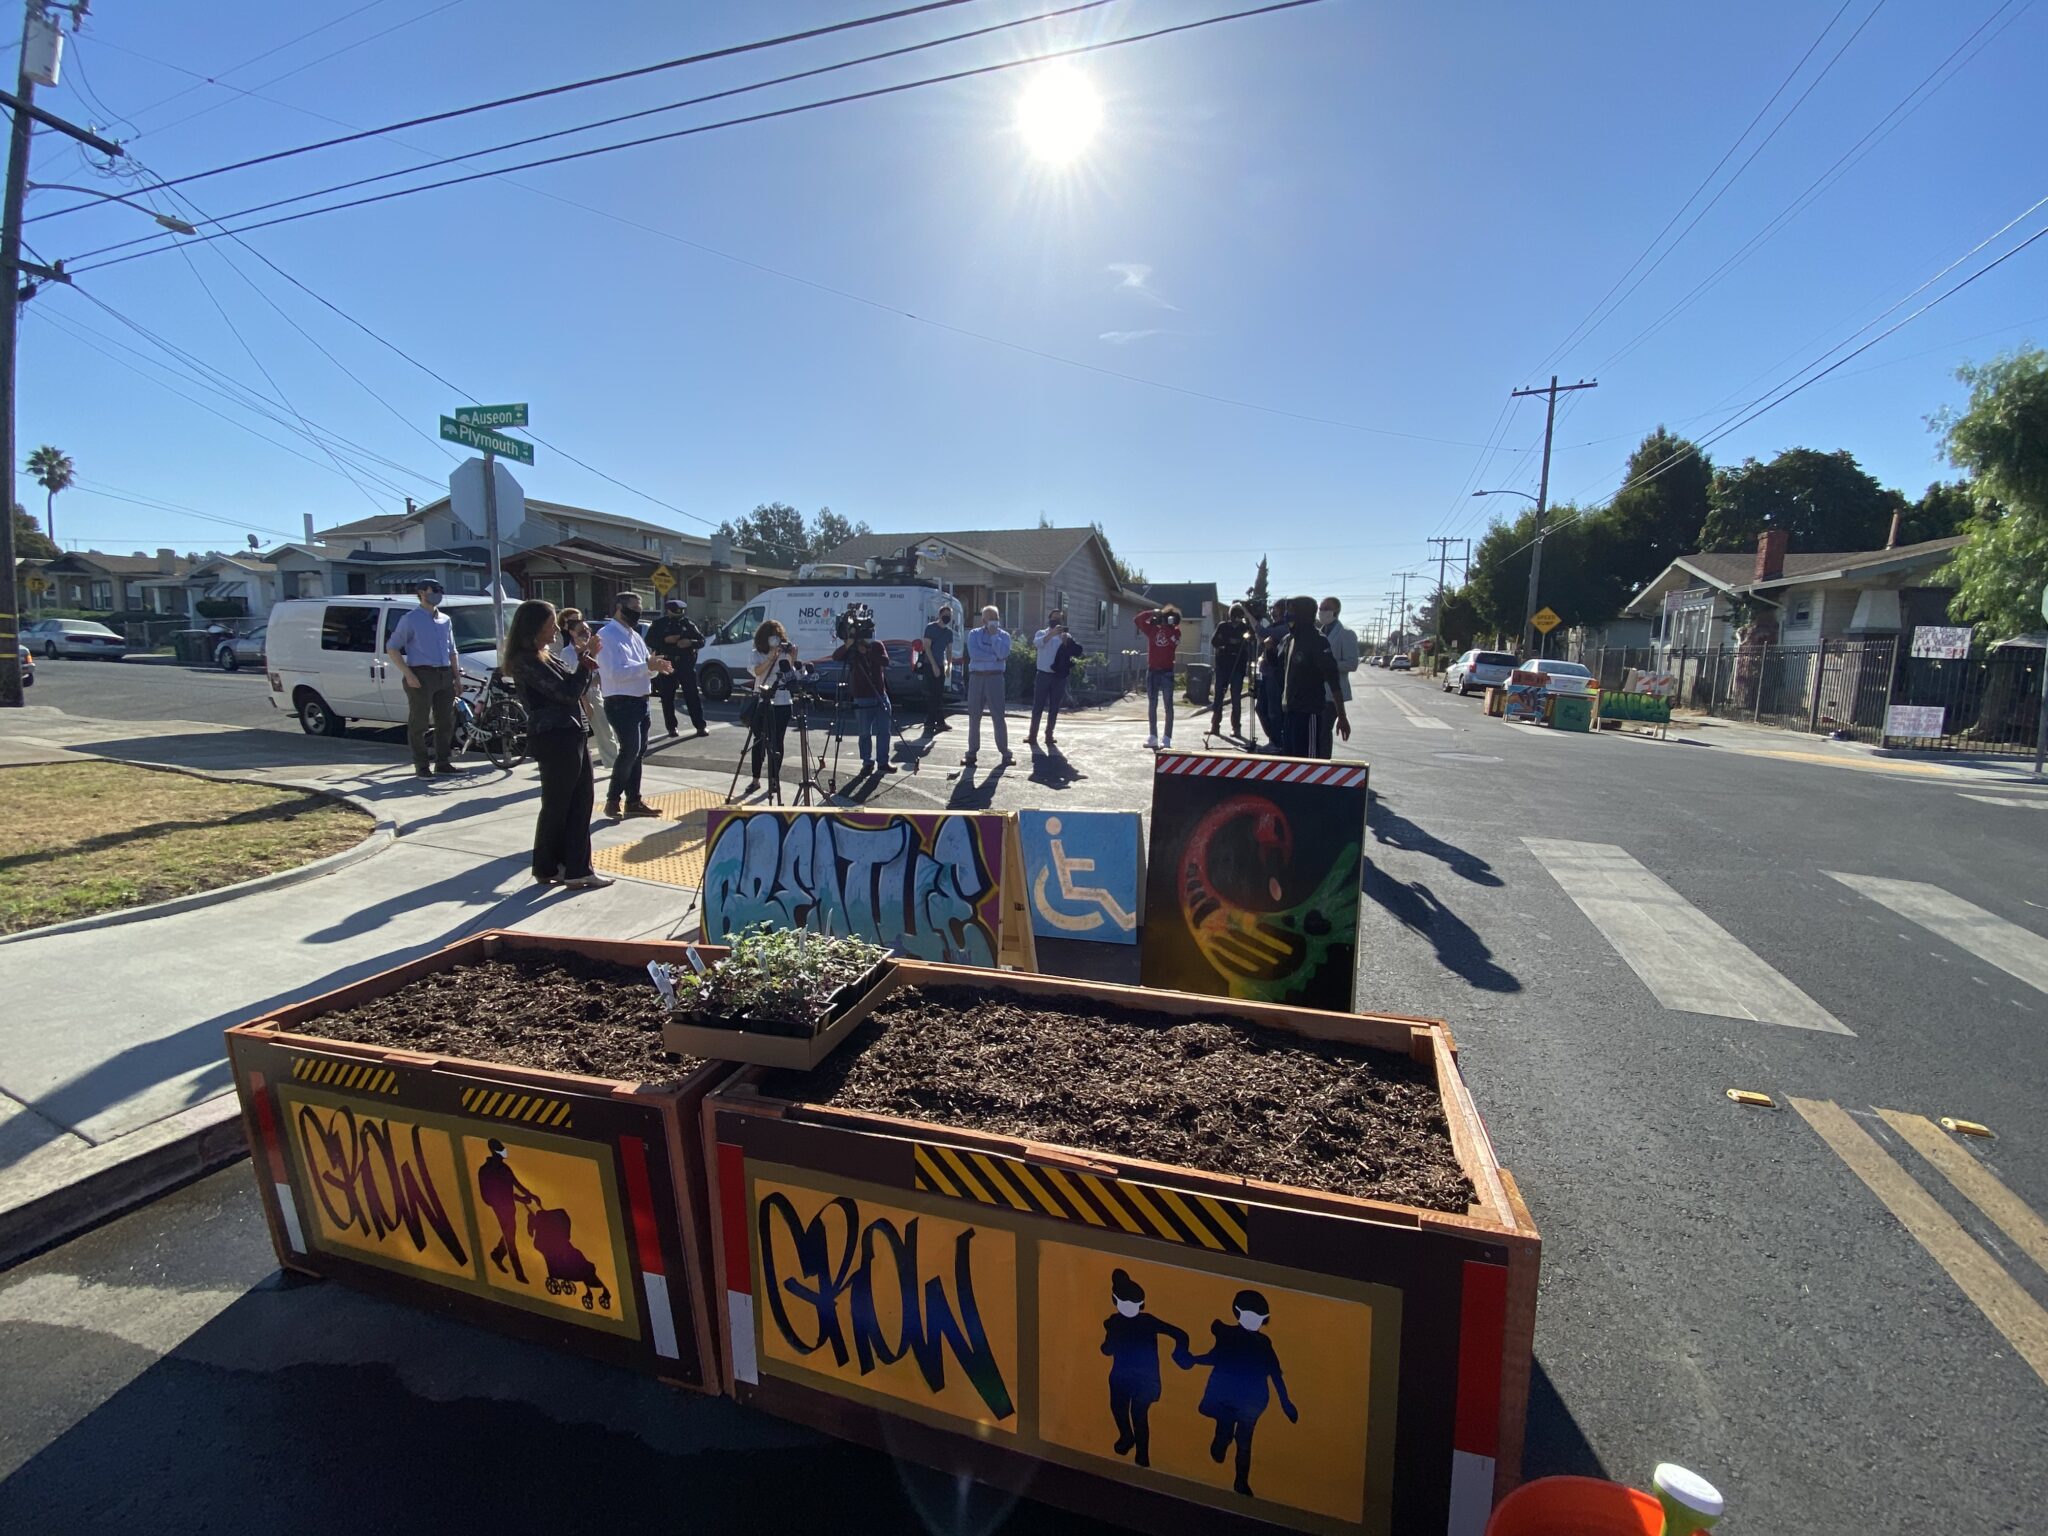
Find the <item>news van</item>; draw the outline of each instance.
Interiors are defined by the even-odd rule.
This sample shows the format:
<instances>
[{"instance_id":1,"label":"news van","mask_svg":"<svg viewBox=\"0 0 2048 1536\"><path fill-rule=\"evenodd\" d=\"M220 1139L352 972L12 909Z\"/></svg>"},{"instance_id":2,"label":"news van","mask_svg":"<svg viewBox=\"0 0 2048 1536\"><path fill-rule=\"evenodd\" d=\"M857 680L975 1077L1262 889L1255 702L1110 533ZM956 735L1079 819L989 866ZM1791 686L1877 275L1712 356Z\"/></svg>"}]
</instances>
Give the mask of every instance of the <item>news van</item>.
<instances>
[{"instance_id":1,"label":"news van","mask_svg":"<svg viewBox=\"0 0 2048 1536\"><path fill-rule=\"evenodd\" d=\"M943 607L952 609L956 637L963 632L960 601L935 583L911 578L878 581L826 578L806 580L761 592L709 636L699 655L699 680L704 697L716 703L752 686L751 669L760 656L753 646L755 631L766 620L780 621L804 662L824 662L841 642L834 629L837 616L854 603L864 604L874 612L876 638L889 651L891 692L902 690L909 680L910 657L922 648L924 631Z\"/></svg>"}]
</instances>

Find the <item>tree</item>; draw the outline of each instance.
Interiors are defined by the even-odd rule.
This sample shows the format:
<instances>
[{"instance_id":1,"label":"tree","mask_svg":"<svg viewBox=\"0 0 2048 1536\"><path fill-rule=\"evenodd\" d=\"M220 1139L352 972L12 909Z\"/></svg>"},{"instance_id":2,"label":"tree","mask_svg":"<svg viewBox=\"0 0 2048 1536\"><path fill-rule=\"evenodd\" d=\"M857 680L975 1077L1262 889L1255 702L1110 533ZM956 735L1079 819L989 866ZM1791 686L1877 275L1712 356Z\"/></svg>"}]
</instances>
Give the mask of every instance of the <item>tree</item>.
<instances>
[{"instance_id":1,"label":"tree","mask_svg":"<svg viewBox=\"0 0 2048 1536\"><path fill-rule=\"evenodd\" d=\"M1702 533L1701 548L1712 551L1752 550L1765 530L1782 529L1790 535L1790 549L1809 552L1874 550L1883 547L1893 512L1906 510L1904 498L1869 476L1845 449L1828 454L1804 448L1785 450L1766 464L1752 457L1736 468L1716 470L1711 485L1712 508Z\"/></svg>"},{"instance_id":2,"label":"tree","mask_svg":"<svg viewBox=\"0 0 2048 1536\"><path fill-rule=\"evenodd\" d=\"M817 513L810 530L808 554L811 559L821 558L835 550L849 539L870 533L871 529L865 522L853 523L825 506Z\"/></svg>"},{"instance_id":3,"label":"tree","mask_svg":"<svg viewBox=\"0 0 2048 1536\"><path fill-rule=\"evenodd\" d=\"M1256 621L1262 624L1266 621L1269 605L1269 570L1267 557L1262 556L1258 564L1254 582L1246 592L1247 607Z\"/></svg>"},{"instance_id":4,"label":"tree","mask_svg":"<svg viewBox=\"0 0 2048 1536\"><path fill-rule=\"evenodd\" d=\"M1930 421L1950 462L1967 472L1974 511L1967 528L1969 538L1940 578L1957 589L1950 608L1954 616L1980 625L1992 639L2038 630L2043 587L2048 581L2048 351L2036 349L2001 356L1988 363L1959 368L1957 377L1970 388L1969 404L1960 414L1947 410Z\"/></svg>"},{"instance_id":5,"label":"tree","mask_svg":"<svg viewBox=\"0 0 2048 1536\"><path fill-rule=\"evenodd\" d=\"M1698 446L1661 426L1643 439L1624 467L1621 489L1612 500L1605 516L1615 543L1616 568L1631 595L1656 578L1676 557L1702 549L1702 533L1711 512L1712 465Z\"/></svg>"},{"instance_id":6,"label":"tree","mask_svg":"<svg viewBox=\"0 0 2048 1536\"><path fill-rule=\"evenodd\" d=\"M718 533L751 552L758 564L793 568L829 552L849 538L872 532L866 522L854 523L823 507L807 526L803 515L791 505L777 501L759 505L743 518L722 523Z\"/></svg>"},{"instance_id":7,"label":"tree","mask_svg":"<svg viewBox=\"0 0 2048 1536\"><path fill-rule=\"evenodd\" d=\"M1919 501L1907 509L1903 517L1900 544L1913 544L1964 533L1975 508L1968 485L1962 482L1930 484Z\"/></svg>"},{"instance_id":8,"label":"tree","mask_svg":"<svg viewBox=\"0 0 2048 1536\"><path fill-rule=\"evenodd\" d=\"M54 495L71 487L75 479L73 461L59 449L47 444L36 448L27 461L27 472L46 488L46 514L45 523L50 539L54 544Z\"/></svg>"},{"instance_id":9,"label":"tree","mask_svg":"<svg viewBox=\"0 0 2048 1536\"><path fill-rule=\"evenodd\" d=\"M17 503L13 511L14 549L17 559L55 559L61 552L60 548L43 533L36 520Z\"/></svg>"},{"instance_id":10,"label":"tree","mask_svg":"<svg viewBox=\"0 0 2048 1536\"><path fill-rule=\"evenodd\" d=\"M1092 525L1102 542L1116 577L1122 587L1127 590L1142 591L1146 580L1143 570L1130 565L1115 554L1102 524L1098 521Z\"/></svg>"}]
</instances>

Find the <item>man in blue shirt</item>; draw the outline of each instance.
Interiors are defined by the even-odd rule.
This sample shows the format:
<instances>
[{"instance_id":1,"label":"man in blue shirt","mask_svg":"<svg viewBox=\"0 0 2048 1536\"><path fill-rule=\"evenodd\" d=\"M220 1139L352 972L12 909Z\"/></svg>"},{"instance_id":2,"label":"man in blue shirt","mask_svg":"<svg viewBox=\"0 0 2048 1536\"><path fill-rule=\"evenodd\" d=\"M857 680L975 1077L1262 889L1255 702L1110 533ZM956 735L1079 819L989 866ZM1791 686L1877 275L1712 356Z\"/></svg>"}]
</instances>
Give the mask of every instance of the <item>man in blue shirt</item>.
<instances>
[{"instance_id":1,"label":"man in blue shirt","mask_svg":"<svg viewBox=\"0 0 2048 1536\"><path fill-rule=\"evenodd\" d=\"M457 683L457 653L451 619L439 609L444 586L430 577L417 585L419 606L403 615L391 630L385 654L400 671L408 705L408 736L416 777L455 771L449 758L454 746L454 702Z\"/></svg>"},{"instance_id":2,"label":"man in blue shirt","mask_svg":"<svg viewBox=\"0 0 2048 1536\"><path fill-rule=\"evenodd\" d=\"M982 609L982 626L967 632L965 643L967 658L966 704L969 717L968 743L963 765L971 767L976 763L983 712L992 715L995 740L1004 766L1015 761L1008 748L1004 704L1007 664L1013 638L1000 627L1000 612L993 605Z\"/></svg>"},{"instance_id":3,"label":"man in blue shirt","mask_svg":"<svg viewBox=\"0 0 2048 1536\"><path fill-rule=\"evenodd\" d=\"M940 608L936 621L926 626L923 636L924 646L920 659L926 683L927 704L926 725L927 735L950 728L944 720L945 686L954 659L956 635L952 626L953 614L949 604Z\"/></svg>"}]
</instances>

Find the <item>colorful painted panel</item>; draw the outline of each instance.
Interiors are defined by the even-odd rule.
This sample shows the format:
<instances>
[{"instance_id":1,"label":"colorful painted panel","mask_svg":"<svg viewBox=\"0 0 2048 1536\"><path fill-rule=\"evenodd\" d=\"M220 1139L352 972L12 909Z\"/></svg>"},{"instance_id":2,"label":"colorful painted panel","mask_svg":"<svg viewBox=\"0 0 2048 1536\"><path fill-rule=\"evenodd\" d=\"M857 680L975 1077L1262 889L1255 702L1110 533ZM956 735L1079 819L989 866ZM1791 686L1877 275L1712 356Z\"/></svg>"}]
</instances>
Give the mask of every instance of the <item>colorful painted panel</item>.
<instances>
[{"instance_id":1,"label":"colorful painted panel","mask_svg":"<svg viewBox=\"0 0 2048 1536\"><path fill-rule=\"evenodd\" d=\"M1025 810L1019 816L1033 932L1040 937L1129 945L1138 941L1141 864L1141 817L1135 812L1051 812Z\"/></svg>"},{"instance_id":2,"label":"colorful painted panel","mask_svg":"<svg viewBox=\"0 0 2048 1536\"><path fill-rule=\"evenodd\" d=\"M1602 719L1668 724L1671 719L1672 697L1664 694L1612 691L1602 691L1599 697L1599 712Z\"/></svg>"},{"instance_id":3,"label":"colorful painted panel","mask_svg":"<svg viewBox=\"0 0 2048 1536\"><path fill-rule=\"evenodd\" d=\"M920 960L993 968L1002 950L1006 882L1005 819L1002 815L780 811L721 807L707 812L707 839L702 903L704 939L717 943L756 923L850 934Z\"/></svg>"},{"instance_id":4,"label":"colorful painted panel","mask_svg":"<svg viewBox=\"0 0 2048 1536\"><path fill-rule=\"evenodd\" d=\"M1367 803L1367 765L1228 755L1161 753L1155 771L1141 972L1144 986L1351 1012Z\"/></svg>"}]
</instances>

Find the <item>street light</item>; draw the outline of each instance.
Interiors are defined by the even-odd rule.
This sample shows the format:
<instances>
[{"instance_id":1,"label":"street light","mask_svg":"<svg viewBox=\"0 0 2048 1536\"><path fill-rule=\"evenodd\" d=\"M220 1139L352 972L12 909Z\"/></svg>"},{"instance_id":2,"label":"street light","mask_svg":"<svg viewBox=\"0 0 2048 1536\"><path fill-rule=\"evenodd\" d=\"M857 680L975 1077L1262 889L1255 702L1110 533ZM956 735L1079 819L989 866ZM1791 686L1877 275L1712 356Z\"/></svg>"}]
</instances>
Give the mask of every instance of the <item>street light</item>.
<instances>
[{"instance_id":1,"label":"street light","mask_svg":"<svg viewBox=\"0 0 2048 1536\"><path fill-rule=\"evenodd\" d=\"M28 182L29 190L64 190L95 198L101 201L114 201L149 215L162 227L178 235L197 235L196 227L184 220L149 208L122 195L68 184L42 183Z\"/></svg>"},{"instance_id":2,"label":"street light","mask_svg":"<svg viewBox=\"0 0 2048 1536\"><path fill-rule=\"evenodd\" d=\"M1500 490L1476 490L1470 494L1476 498L1503 494L1519 496L1537 503L1539 498L1529 493L1522 492L1515 490L1504 489Z\"/></svg>"}]
</instances>

